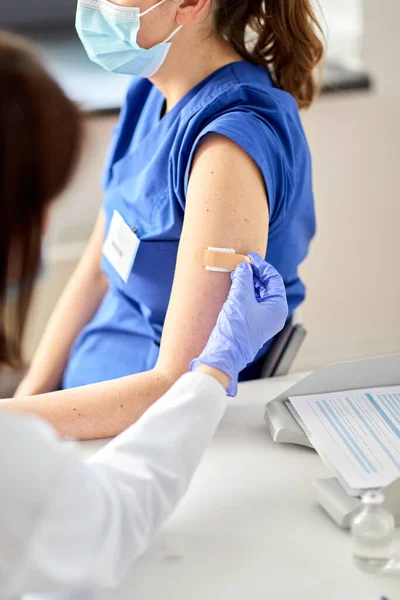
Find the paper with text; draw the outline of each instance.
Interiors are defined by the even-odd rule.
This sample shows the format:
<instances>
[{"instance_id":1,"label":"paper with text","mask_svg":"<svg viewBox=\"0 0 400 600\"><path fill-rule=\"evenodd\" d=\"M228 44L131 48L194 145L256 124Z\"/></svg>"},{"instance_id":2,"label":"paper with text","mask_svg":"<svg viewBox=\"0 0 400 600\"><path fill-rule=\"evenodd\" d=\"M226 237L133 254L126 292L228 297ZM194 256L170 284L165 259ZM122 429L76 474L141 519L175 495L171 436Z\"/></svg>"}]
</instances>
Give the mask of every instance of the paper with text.
<instances>
[{"instance_id":1,"label":"paper with text","mask_svg":"<svg viewBox=\"0 0 400 600\"><path fill-rule=\"evenodd\" d=\"M326 462L336 473L347 489L355 493L360 490L382 488L389 484L400 476L400 386L386 388L363 390L356 390L317 395L289 397L292 412L306 432L315 448Z\"/></svg>"}]
</instances>

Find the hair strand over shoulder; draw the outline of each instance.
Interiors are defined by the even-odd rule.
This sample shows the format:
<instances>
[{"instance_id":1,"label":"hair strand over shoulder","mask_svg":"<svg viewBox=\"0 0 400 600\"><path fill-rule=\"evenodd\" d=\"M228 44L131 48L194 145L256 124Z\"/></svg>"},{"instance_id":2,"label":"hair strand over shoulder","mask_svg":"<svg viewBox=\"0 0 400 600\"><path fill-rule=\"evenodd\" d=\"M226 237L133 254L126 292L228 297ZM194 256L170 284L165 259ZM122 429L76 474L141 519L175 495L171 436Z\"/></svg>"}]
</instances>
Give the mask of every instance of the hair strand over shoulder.
<instances>
[{"instance_id":1,"label":"hair strand over shoulder","mask_svg":"<svg viewBox=\"0 0 400 600\"><path fill-rule=\"evenodd\" d=\"M245 59L268 68L278 87L290 93L297 101L299 108L308 107L312 102L319 88L315 75L315 69L322 59L324 52L322 40L322 32L310 0L217 0L215 15L215 29L233 48L241 56Z\"/></svg>"}]
</instances>

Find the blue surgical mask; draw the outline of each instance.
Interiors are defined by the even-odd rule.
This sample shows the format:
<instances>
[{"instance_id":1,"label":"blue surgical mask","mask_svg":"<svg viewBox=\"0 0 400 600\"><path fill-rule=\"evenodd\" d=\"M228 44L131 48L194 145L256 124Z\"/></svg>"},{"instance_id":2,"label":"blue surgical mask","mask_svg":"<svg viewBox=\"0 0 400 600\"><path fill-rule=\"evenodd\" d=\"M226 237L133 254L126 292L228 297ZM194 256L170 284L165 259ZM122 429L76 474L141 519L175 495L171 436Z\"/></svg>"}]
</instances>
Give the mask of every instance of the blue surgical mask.
<instances>
[{"instance_id":1,"label":"blue surgical mask","mask_svg":"<svg viewBox=\"0 0 400 600\"><path fill-rule=\"evenodd\" d=\"M179 27L163 42L149 49L140 48L137 41L141 18L167 1L163 0L142 13L138 7L123 7L115 5L107 0L78 0L76 23L77 32L90 59L109 72L131 75L141 77L150 77L158 71L166 59L171 46L170 41L181 28Z\"/></svg>"}]
</instances>

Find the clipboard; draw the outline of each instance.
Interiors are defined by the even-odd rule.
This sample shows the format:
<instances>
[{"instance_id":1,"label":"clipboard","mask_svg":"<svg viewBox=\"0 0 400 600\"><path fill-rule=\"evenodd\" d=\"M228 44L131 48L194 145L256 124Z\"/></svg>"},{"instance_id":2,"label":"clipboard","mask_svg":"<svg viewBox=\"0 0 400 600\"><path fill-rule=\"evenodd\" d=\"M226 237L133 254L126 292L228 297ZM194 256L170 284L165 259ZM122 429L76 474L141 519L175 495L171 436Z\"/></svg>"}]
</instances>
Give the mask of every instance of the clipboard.
<instances>
[{"instance_id":1,"label":"clipboard","mask_svg":"<svg viewBox=\"0 0 400 600\"><path fill-rule=\"evenodd\" d=\"M306 434L291 414L285 404L290 396L338 392L355 389L400 385L400 353L371 358L334 364L320 368L266 405L265 419L273 440L278 443L291 443L313 447Z\"/></svg>"}]
</instances>

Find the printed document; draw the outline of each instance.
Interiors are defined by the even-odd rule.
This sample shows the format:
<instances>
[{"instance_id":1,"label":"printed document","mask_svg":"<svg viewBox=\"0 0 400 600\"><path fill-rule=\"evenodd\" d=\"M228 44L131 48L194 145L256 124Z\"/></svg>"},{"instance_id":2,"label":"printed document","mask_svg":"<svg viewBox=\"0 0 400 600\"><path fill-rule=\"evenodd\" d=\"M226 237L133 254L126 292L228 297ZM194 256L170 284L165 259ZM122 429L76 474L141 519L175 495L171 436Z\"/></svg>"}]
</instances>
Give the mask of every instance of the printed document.
<instances>
[{"instance_id":1,"label":"printed document","mask_svg":"<svg viewBox=\"0 0 400 600\"><path fill-rule=\"evenodd\" d=\"M386 486L400 477L400 386L393 387L346 391L338 393L290 397L288 404L289 409L305 431L316 450L335 473L348 493L356 496L368 489L378 489Z\"/></svg>"}]
</instances>

